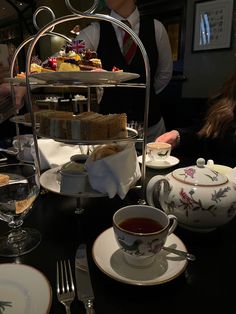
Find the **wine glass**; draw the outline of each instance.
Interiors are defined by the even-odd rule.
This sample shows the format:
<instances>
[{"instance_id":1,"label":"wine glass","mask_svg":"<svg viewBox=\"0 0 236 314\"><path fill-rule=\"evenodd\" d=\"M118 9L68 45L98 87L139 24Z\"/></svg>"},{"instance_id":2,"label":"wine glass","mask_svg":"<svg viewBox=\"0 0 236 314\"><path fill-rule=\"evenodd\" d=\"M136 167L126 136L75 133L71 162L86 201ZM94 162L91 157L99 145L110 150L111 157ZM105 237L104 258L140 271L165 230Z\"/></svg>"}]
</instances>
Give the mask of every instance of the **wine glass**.
<instances>
[{"instance_id":1,"label":"wine glass","mask_svg":"<svg viewBox=\"0 0 236 314\"><path fill-rule=\"evenodd\" d=\"M37 230L29 228L21 228L24 219L29 212L40 191L39 174L34 165L28 164L10 164L6 165L0 166L0 219L8 223L8 225L11 229L8 233L1 236L0 234L0 256L11 257L16 257L28 253L38 246L41 240L41 234Z\"/></svg>"}]
</instances>

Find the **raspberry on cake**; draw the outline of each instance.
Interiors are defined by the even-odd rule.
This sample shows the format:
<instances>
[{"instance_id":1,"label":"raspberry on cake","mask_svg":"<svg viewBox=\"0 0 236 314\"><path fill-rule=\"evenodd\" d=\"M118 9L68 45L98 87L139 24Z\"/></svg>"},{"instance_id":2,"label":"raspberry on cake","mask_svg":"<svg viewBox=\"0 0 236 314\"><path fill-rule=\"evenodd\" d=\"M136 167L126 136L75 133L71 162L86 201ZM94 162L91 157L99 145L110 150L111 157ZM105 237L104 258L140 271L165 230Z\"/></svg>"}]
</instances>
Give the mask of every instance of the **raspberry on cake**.
<instances>
[{"instance_id":1,"label":"raspberry on cake","mask_svg":"<svg viewBox=\"0 0 236 314\"><path fill-rule=\"evenodd\" d=\"M123 70L118 68L119 67L113 66L112 71L113 72L123 72Z\"/></svg>"}]
</instances>

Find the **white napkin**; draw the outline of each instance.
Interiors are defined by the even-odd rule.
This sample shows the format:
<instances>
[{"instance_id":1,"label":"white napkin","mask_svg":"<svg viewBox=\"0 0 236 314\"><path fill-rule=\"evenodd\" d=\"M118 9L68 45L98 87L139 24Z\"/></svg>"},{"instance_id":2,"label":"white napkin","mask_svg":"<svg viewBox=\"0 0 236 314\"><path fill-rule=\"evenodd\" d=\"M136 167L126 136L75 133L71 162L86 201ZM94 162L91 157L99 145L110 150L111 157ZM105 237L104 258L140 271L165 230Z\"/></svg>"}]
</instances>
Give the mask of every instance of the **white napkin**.
<instances>
[{"instance_id":1,"label":"white napkin","mask_svg":"<svg viewBox=\"0 0 236 314\"><path fill-rule=\"evenodd\" d=\"M40 160L40 166L41 170L43 170L56 167L60 165L64 164L69 161L71 156L76 154L80 154L81 152L80 145L72 145L66 144L59 142L57 142L51 139L38 139L38 144ZM35 148L33 144L32 143L31 149L31 153L35 161L36 157Z\"/></svg>"},{"instance_id":2,"label":"white napkin","mask_svg":"<svg viewBox=\"0 0 236 314\"><path fill-rule=\"evenodd\" d=\"M93 189L105 194L108 194L109 198L113 198L117 193L123 200L131 186L135 184L141 176L140 166L139 165L135 148L134 143L122 143L118 145L123 148L123 150L113 155L104 158L100 160L94 161L90 158L88 158L85 164L86 169L88 173L89 182Z\"/></svg>"}]
</instances>

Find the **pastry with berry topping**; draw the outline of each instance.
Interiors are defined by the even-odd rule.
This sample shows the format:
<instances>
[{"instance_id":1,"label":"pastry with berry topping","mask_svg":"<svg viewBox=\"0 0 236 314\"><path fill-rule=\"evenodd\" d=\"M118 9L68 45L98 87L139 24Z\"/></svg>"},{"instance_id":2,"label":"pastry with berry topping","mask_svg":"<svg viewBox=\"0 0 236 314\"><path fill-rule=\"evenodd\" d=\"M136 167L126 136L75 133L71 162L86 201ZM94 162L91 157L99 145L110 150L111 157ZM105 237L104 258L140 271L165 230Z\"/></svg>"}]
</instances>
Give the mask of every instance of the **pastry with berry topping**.
<instances>
[{"instance_id":1,"label":"pastry with berry topping","mask_svg":"<svg viewBox=\"0 0 236 314\"><path fill-rule=\"evenodd\" d=\"M31 64L30 71L32 73L51 72L53 72L55 71L55 67L52 66L53 62L53 58L48 58L47 62L43 62L37 57L39 56L33 56L31 60Z\"/></svg>"},{"instance_id":2,"label":"pastry with berry topping","mask_svg":"<svg viewBox=\"0 0 236 314\"><path fill-rule=\"evenodd\" d=\"M59 52L59 56L57 58L57 68L56 66L57 71L91 71L98 68L102 68L101 60L97 58L97 53L94 51L85 48L85 44L84 41L79 40L74 40L72 43L68 44Z\"/></svg>"},{"instance_id":3,"label":"pastry with berry topping","mask_svg":"<svg viewBox=\"0 0 236 314\"><path fill-rule=\"evenodd\" d=\"M8 175L4 174L0 174L0 186L3 185L8 184L10 179L10 177Z\"/></svg>"}]
</instances>

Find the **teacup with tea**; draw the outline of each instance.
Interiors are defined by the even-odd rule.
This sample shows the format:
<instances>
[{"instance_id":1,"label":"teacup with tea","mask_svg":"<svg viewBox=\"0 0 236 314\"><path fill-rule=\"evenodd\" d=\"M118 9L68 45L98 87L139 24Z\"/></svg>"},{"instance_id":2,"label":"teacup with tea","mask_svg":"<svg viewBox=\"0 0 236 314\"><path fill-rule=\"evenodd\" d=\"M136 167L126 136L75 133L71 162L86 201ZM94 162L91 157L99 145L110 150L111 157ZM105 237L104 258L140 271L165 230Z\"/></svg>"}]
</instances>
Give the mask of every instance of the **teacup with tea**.
<instances>
[{"instance_id":1,"label":"teacup with tea","mask_svg":"<svg viewBox=\"0 0 236 314\"><path fill-rule=\"evenodd\" d=\"M125 260L129 265L137 267L146 267L153 263L157 255L161 250L165 244L167 237L172 233L173 233L177 225L177 218L173 215L168 215L161 210L151 206L145 205L128 205L130 206L123 207L114 213L113 218L113 228L116 240L120 248L123 251Z\"/></svg>"},{"instance_id":2,"label":"teacup with tea","mask_svg":"<svg viewBox=\"0 0 236 314\"><path fill-rule=\"evenodd\" d=\"M151 143L147 143L146 149L148 157L149 157L150 161L154 161L153 162L157 161L161 161L165 160L170 156L171 150L171 144L163 142L149 142Z\"/></svg>"}]
</instances>

